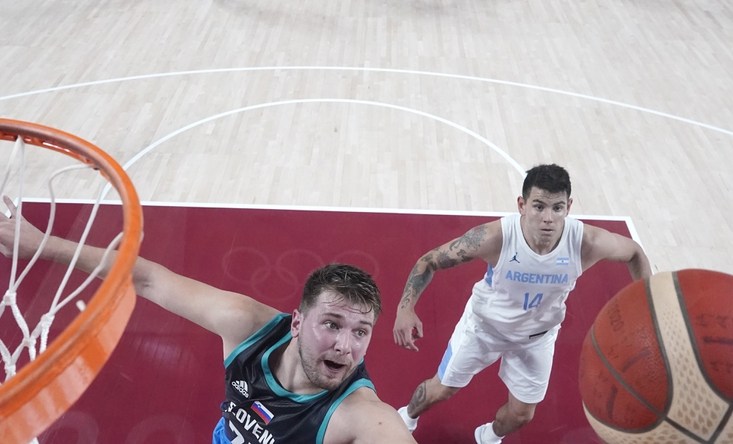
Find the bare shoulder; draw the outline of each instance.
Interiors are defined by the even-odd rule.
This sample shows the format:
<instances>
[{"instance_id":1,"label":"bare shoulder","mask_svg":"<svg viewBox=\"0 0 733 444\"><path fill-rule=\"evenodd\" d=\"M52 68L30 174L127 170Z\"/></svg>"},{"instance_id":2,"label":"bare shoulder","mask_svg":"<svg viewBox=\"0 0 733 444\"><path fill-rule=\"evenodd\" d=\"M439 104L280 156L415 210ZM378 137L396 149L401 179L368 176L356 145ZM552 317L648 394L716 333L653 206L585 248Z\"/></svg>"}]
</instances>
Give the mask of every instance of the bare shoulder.
<instances>
[{"instance_id":1,"label":"bare shoulder","mask_svg":"<svg viewBox=\"0 0 733 444\"><path fill-rule=\"evenodd\" d=\"M380 400L371 388L360 388L347 397L336 410L328 425L324 441L325 444L356 444L380 442L387 442L399 444L412 444L416 442L409 432L394 408Z\"/></svg>"},{"instance_id":2,"label":"bare shoulder","mask_svg":"<svg viewBox=\"0 0 733 444\"><path fill-rule=\"evenodd\" d=\"M641 247L632 239L592 225L584 224L581 256L586 269L600 260L628 261L637 254L641 253Z\"/></svg>"},{"instance_id":3,"label":"bare shoulder","mask_svg":"<svg viewBox=\"0 0 733 444\"><path fill-rule=\"evenodd\" d=\"M502 234L502 229L501 220L497 219L474 227L467 232L464 236L473 239L483 244L491 241L501 240Z\"/></svg>"},{"instance_id":4,"label":"bare shoulder","mask_svg":"<svg viewBox=\"0 0 733 444\"><path fill-rule=\"evenodd\" d=\"M503 242L503 236L501 220L500 219L482 224L471 229L463 236L475 240L477 247L477 256L483 258L487 263L495 264L498 260L501 250Z\"/></svg>"},{"instance_id":5,"label":"bare shoulder","mask_svg":"<svg viewBox=\"0 0 733 444\"><path fill-rule=\"evenodd\" d=\"M456 258L461 262L466 262L475 258L481 258L488 262L497 257L500 252L502 244L502 235L501 222L497 220L473 227L461 236L439 247L438 251Z\"/></svg>"},{"instance_id":6,"label":"bare shoulder","mask_svg":"<svg viewBox=\"0 0 733 444\"><path fill-rule=\"evenodd\" d=\"M216 328L223 341L225 356L241 343L259 330L277 315L279 311L248 296L242 294L223 292L221 296L225 302L217 308L218 316L216 320Z\"/></svg>"}]
</instances>

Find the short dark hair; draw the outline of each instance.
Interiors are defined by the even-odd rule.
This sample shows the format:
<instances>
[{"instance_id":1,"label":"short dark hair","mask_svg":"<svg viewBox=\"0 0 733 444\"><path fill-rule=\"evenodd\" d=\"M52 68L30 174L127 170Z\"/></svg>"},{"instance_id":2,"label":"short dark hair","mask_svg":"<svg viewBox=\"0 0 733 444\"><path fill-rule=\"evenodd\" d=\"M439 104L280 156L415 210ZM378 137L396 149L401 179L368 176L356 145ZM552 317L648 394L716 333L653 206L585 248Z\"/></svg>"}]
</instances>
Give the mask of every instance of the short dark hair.
<instances>
[{"instance_id":1,"label":"short dark hair","mask_svg":"<svg viewBox=\"0 0 733 444\"><path fill-rule=\"evenodd\" d=\"M376 319L381 312L381 301L380 292L374 280L368 273L354 266L336 263L327 265L312 272L308 278L304 287L299 309L301 312L305 312L314 305L322 292L330 290L341 294L347 302L365 307L367 312L374 312Z\"/></svg>"},{"instance_id":2,"label":"short dark hair","mask_svg":"<svg viewBox=\"0 0 733 444\"><path fill-rule=\"evenodd\" d=\"M527 171L527 174L524 180L522 190L522 197L527 200L533 186L551 193L559 193L564 191L569 198L571 194L571 182L568 172L562 167L555 164L542 164L534 167Z\"/></svg>"}]
</instances>

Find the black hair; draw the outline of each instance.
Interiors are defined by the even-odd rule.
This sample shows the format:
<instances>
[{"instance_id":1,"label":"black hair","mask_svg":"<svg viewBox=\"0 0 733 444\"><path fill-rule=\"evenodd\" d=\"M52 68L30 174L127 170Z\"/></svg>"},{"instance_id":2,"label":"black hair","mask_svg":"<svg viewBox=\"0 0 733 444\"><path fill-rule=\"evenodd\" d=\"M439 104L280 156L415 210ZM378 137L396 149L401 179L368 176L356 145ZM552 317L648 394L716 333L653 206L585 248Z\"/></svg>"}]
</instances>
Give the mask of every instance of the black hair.
<instances>
[{"instance_id":1,"label":"black hair","mask_svg":"<svg viewBox=\"0 0 733 444\"><path fill-rule=\"evenodd\" d=\"M527 200L533 186L551 193L555 193L566 192L568 198L571 194L571 182L568 172L562 167L555 164L542 164L534 167L527 171L527 174L524 180L522 190L522 197Z\"/></svg>"}]
</instances>

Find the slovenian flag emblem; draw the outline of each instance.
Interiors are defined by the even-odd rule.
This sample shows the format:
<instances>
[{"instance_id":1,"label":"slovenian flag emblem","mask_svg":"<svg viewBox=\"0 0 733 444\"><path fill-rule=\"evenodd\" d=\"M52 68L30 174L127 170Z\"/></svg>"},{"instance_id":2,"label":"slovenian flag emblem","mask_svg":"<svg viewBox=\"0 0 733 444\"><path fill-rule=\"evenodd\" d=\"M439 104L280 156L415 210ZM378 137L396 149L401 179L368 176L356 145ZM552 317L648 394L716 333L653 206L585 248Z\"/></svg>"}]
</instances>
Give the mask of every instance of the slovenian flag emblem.
<instances>
[{"instance_id":1,"label":"slovenian flag emblem","mask_svg":"<svg viewBox=\"0 0 733 444\"><path fill-rule=\"evenodd\" d=\"M569 257L559 257L558 259L557 257L556 264L559 265L568 265L569 263Z\"/></svg>"},{"instance_id":2,"label":"slovenian flag emblem","mask_svg":"<svg viewBox=\"0 0 733 444\"><path fill-rule=\"evenodd\" d=\"M263 404L258 401L256 401L251 405L251 409L266 423L264 424L269 424L274 417L274 416Z\"/></svg>"}]
</instances>

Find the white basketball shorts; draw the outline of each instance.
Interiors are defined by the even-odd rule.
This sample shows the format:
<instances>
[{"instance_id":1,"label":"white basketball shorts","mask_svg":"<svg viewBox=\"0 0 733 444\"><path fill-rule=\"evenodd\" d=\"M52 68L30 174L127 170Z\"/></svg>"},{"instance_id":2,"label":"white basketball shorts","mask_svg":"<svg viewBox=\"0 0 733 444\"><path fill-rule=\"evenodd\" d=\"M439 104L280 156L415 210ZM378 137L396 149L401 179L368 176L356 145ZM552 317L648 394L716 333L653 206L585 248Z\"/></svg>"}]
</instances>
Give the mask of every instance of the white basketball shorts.
<instances>
[{"instance_id":1,"label":"white basketball shorts","mask_svg":"<svg viewBox=\"0 0 733 444\"><path fill-rule=\"evenodd\" d=\"M469 303L455 328L438 369L438 377L444 386L465 388L474 376L500 359L499 376L513 396L521 402L532 404L538 403L544 399L548 386L553 361L555 341L557 337L559 326L536 338L521 344L512 343L487 332L471 309Z\"/></svg>"}]
</instances>

